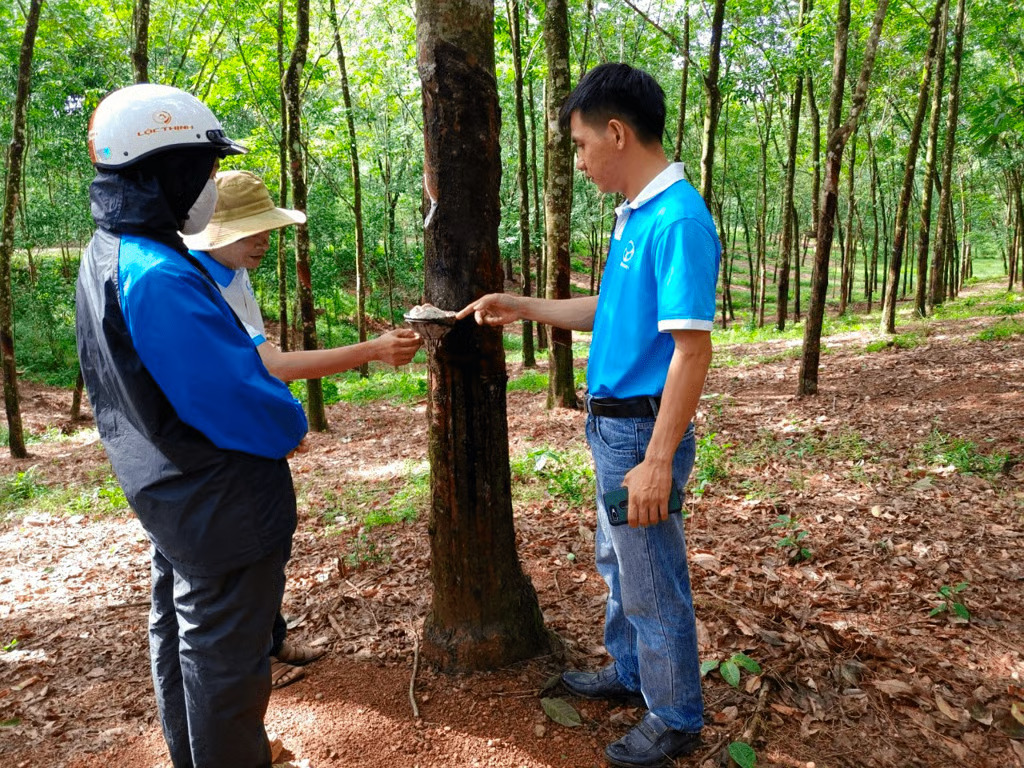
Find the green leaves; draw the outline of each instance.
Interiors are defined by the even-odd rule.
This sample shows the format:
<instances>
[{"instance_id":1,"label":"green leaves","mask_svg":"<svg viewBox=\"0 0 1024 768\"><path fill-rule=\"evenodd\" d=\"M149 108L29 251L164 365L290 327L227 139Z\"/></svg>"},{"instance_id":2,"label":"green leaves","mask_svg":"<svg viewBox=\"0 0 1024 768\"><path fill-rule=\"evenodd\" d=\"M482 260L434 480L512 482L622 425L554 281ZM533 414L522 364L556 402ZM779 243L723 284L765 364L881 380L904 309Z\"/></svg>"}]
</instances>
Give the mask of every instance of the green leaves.
<instances>
[{"instance_id":1,"label":"green leaves","mask_svg":"<svg viewBox=\"0 0 1024 768\"><path fill-rule=\"evenodd\" d=\"M541 698L541 705L548 717L554 721L566 727L576 727L582 725L582 721L579 714L572 705L563 699L559 698Z\"/></svg>"},{"instance_id":2,"label":"green leaves","mask_svg":"<svg viewBox=\"0 0 1024 768\"><path fill-rule=\"evenodd\" d=\"M756 753L752 747L744 742L731 742L728 747L728 752L733 761L741 768L752 768L756 763Z\"/></svg>"},{"instance_id":3,"label":"green leaves","mask_svg":"<svg viewBox=\"0 0 1024 768\"><path fill-rule=\"evenodd\" d=\"M715 659L706 660L700 664L700 673L702 678L717 668L724 681L738 689L741 675L741 669L755 675L761 674L761 667L757 661L741 652L737 652L727 659L722 661Z\"/></svg>"}]
</instances>

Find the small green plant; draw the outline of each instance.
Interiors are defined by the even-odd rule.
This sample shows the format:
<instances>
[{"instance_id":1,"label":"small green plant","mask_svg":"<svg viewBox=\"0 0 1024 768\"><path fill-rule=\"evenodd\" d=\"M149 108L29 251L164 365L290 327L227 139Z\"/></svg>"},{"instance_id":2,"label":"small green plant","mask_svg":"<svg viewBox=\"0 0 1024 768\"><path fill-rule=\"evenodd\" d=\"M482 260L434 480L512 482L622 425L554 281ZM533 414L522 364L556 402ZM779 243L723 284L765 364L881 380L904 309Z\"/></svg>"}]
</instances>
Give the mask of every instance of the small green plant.
<instances>
[{"instance_id":1,"label":"small green plant","mask_svg":"<svg viewBox=\"0 0 1024 768\"><path fill-rule=\"evenodd\" d=\"M39 479L35 466L28 469L0 479L0 509L13 510L25 506L27 502L37 498L49 492L49 488Z\"/></svg>"},{"instance_id":2,"label":"small green plant","mask_svg":"<svg viewBox=\"0 0 1024 768\"><path fill-rule=\"evenodd\" d=\"M13 638L2 646L4 652L11 652L15 650L19 643L18 638Z\"/></svg>"},{"instance_id":3,"label":"small green plant","mask_svg":"<svg viewBox=\"0 0 1024 768\"><path fill-rule=\"evenodd\" d=\"M812 556L812 551L802 543L808 535L807 531L802 528L798 519L795 515L783 514L778 516L777 520L771 527L780 530L784 533L784 537L777 541L775 547L788 550L790 554L790 562L797 562L810 560Z\"/></svg>"},{"instance_id":4,"label":"small green plant","mask_svg":"<svg viewBox=\"0 0 1024 768\"><path fill-rule=\"evenodd\" d=\"M545 447L530 452L526 455L533 462L532 471L536 476L546 481L547 489L551 495L566 502L573 507L579 507L592 502L595 495L594 477L593 470L589 460L582 451L559 451Z\"/></svg>"},{"instance_id":5,"label":"small green plant","mask_svg":"<svg viewBox=\"0 0 1024 768\"><path fill-rule=\"evenodd\" d=\"M709 433L699 438L697 442L695 471L694 476L695 481L692 492L698 496L703 495L708 486L713 483L724 480L728 475L726 464L726 450L732 446L728 444L723 444L716 442L716 433Z\"/></svg>"},{"instance_id":6,"label":"small green plant","mask_svg":"<svg viewBox=\"0 0 1024 768\"><path fill-rule=\"evenodd\" d=\"M369 565L382 563L386 561L389 557L386 551L378 545L376 541L370 537L364 532L360 532L351 542L344 559L347 566L357 570Z\"/></svg>"},{"instance_id":7,"label":"small green plant","mask_svg":"<svg viewBox=\"0 0 1024 768\"><path fill-rule=\"evenodd\" d=\"M739 688L741 669L758 676L761 672L761 668L758 662L742 652L736 652L726 660L708 659L700 664L700 674L702 678L717 669L722 678L734 688Z\"/></svg>"},{"instance_id":8,"label":"small green plant","mask_svg":"<svg viewBox=\"0 0 1024 768\"><path fill-rule=\"evenodd\" d=\"M1011 338L1015 336L1024 334L1024 323L1014 319L1004 319L996 323L992 326L980 332L976 338L981 341L999 341Z\"/></svg>"},{"instance_id":9,"label":"small green plant","mask_svg":"<svg viewBox=\"0 0 1024 768\"><path fill-rule=\"evenodd\" d=\"M749 744L739 741L733 741L728 746L728 754L735 764L741 768L753 768L756 764L756 752Z\"/></svg>"},{"instance_id":10,"label":"small green plant","mask_svg":"<svg viewBox=\"0 0 1024 768\"><path fill-rule=\"evenodd\" d=\"M942 602L928 613L930 618L943 613L951 613L966 621L970 621L970 614L964 603L955 597L966 590L970 583L965 581L953 586L944 585L939 588L937 593Z\"/></svg>"},{"instance_id":11,"label":"small green plant","mask_svg":"<svg viewBox=\"0 0 1024 768\"><path fill-rule=\"evenodd\" d=\"M507 387L507 391L526 391L536 393L545 392L548 387L549 379L547 374L536 370L526 370L518 377L509 381Z\"/></svg>"},{"instance_id":12,"label":"small green plant","mask_svg":"<svg viewBox=\"0 0 1024 768\"><path fill-rule=\"evenodd\" d=\"M82 514L111 515L128 509L129 505L122 489L113 475L108 475L98 487L82 491L76 496L66 502L66 508L70 511Z\"/></svg>"}]
</instances>

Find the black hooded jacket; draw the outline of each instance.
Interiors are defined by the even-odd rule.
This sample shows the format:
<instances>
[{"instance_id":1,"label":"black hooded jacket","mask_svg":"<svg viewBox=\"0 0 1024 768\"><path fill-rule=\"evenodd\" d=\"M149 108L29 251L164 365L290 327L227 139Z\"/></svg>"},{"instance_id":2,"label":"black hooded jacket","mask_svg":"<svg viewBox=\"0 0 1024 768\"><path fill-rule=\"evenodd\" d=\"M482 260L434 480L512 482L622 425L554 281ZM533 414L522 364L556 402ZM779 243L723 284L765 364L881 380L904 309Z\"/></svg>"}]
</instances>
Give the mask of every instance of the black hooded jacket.
<instances>
[{"instance_id":1,"label":"black hooded jacket","mask_svg":"<svg viewBox=\"0 0 1024 768\"><path fill-rule=\"evenodd\" d=\"M202 185L184 194L184 202L168 203L166 185L145 174L100 173L91 188L92 212L98 228L82 258L76 291L78 348L82 371L100 435L122 488L155 547L181 571L199 576L222 574L260 559L288 543L296 525L295 497L287 460L219 448L202 432L182 420L137 353L122 310L119 259L122 235L136 235L150 240L155 258L183 258L187 252L175 230ZM297 443L306 427L302 415L291 419L291 438ZM195 290L206 281L182 282L181 290ZM211 283L208 301L220 301L219 292ZM241 411L230 418L246 419L253 415Z\"/></svg>"}]
</instances>

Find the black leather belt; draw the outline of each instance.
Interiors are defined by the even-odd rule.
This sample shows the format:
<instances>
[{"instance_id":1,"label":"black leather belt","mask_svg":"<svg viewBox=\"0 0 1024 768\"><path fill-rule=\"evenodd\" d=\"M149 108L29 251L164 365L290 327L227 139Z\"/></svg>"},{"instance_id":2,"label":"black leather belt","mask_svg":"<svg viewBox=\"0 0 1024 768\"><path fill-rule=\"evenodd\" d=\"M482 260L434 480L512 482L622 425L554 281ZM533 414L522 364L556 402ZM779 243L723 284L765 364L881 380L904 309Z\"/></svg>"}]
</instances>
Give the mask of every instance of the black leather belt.
<instances>
[{"instance_id":1,"label":"black leather belt","mask_svg":"<svg viewBox=\"0 0 1024 768\"><path fill-rule=\"evenodd\" d=\"M661 396L649 396L624 399L608 398L588 398L587 403L587 409L589 413L595 416L618 418L633 418L656 417L660 406Z\"/></svg>"}]
</instances>

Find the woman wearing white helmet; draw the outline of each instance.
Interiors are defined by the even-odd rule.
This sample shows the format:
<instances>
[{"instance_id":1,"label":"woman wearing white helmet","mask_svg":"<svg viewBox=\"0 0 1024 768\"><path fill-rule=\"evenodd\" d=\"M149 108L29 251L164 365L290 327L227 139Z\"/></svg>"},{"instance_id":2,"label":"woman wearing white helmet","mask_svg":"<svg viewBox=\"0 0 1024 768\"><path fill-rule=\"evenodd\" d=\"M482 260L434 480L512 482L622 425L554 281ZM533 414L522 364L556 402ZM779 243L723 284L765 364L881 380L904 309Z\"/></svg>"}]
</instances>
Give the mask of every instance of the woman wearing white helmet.
<instances>
[{"instance_id":1,"label":"woman wearing white helmet","mask_svg":"<svg viewBox=\"0 0 1024 768\"><path fill-rule=\"evenodd\" d=\"M162 85L136 85L114 92L99 104L89 126L89 153L98 173L89 191L97 229L82 259L76 295L79 356L97 426L118 480L152 543L152 603L149 632L153 680L163 730L174 768L263 768L272 762L263 722L270 691L269 654L272 624L280 603L295 522L295 496L286 459L308 429L302 408L282 382L268 374L247 334L204 267L185 248L180 233L202 231L213 212L217 194L213 179L220 157L245 151L227 137L214 114L193 95Z\"/></svg>"}]
</instances>

